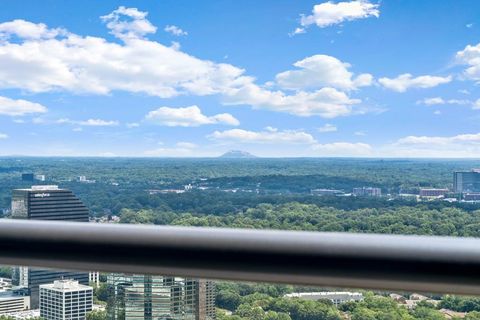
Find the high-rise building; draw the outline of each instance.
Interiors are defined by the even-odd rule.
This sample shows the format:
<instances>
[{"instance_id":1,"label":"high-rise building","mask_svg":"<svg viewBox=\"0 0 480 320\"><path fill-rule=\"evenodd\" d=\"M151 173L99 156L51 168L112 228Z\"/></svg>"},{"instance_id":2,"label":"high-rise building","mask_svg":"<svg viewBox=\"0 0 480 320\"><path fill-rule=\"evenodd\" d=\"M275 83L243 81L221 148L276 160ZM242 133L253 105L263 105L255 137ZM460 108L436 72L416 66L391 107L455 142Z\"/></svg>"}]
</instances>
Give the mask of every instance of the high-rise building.
<instances>
[{"instance_id":1,"label":"high-rise building","mask_svg":"<svg viewBox=\"0 0 480 320\"><path fill-rule=\"evenodd\" d=\"M88 222L89 216L89 212L87 208L70 190L60 189L56 186L42 185L44 186L33 186L28 189L17 189L13 190L12 201L12 218L39 220L56 220L67 221ZM32 308L38 308L39 298L39 285L52 283L56 280L67 279L74 279L85 285L89 285L89 273L72 271L64 271L26 267L18 267L14 269L14 284L29 288L31 299L30 303Z\"/></svg>"},{"instance_id":2,"label":"high-rise building","mask_svg":"<svg viewBox=\"0 0 480 320\"><path fill-rule=\"evenodd\" d=\"M12 217L22 219L45 220L55 220L68 221L89 222L89 212L87 207L74 195L72 191L65 189L61 189L53 185L42 185L40 186L33 186L28 189L17 189L13 190L12 199Z\"/></svg>"},{"instance_id":3,"label":"high-rise building","mask_svg":"<svg viewBox=\"0 0 480 320\"><path fill-rule=\"evenodd\" d=\"M187 278L141 275L110 274L108 277L108 284L110 292L110 300L107 308L110 319L123 320L148 320L157 319L192 320L211 320L215 319L215 286L212 281L188 279Z\"/></svg>"},{"instance_id":4,"label":"high-rise building","mask_svg":"<svg viewBox=\"0 0 480 320\"><path fill-rule=\"evenodd\" d=\"M42 319L53 320L85 320L88 312L92 311L93 301L93 289L92 287L79 284L78 281L68 280L58 280L50 284L44 284L40 286L40 315Z\"/></svg>"},{"instance_id":5,"label":"high-rise building","mask_svg":"<svg viewBox=\"0 0 480 320\"><path fill-rule=\"evenodd\" d=\"M480 192L480 169L474 169L470 171L464 171L454 172L453 178L454 192L457 193L463 193Z\"/></svg>"}]
</instances>

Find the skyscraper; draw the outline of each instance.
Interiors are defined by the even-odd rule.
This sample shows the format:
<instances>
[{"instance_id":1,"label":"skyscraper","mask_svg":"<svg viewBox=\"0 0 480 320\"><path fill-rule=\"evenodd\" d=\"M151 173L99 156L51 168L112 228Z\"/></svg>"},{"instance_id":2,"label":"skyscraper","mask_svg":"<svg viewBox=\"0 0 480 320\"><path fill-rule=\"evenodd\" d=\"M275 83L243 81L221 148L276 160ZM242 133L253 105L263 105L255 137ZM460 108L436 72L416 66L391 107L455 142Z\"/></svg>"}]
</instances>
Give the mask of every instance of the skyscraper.
<instances>
[{"instance_id":1,"label":"skyscraper","mask_svg":"<svg viewBox=\"0 0 480 320\"><path fill-rule=\"evenodd\" d=\"M12 218L22 219L43 220L56 220L67 221L88 222L89 216L89 212L87 208L70 190L60 189L56 186L42 185L44 186L33 186L28 189L17 189L13 190L12 201ZM84 272L64 271L26 267L18 267L14 269L14 284L29 288L31 299L31 308L38 308L39 304L39 285L52 283L56 280L67 279L74 279L85 285L89 284L89 274Z\"/></svg>"},{"instance_id":2,"label":"skyscraper","mask_svg":"<svg viewBox=\"0 0 480 320\"><path fill-rule=\"evenodd\" d=\"M45 220L55 220L68 221L89 222L89 212L87 207L74 195L72 191L65 189L60 189L54 185L43 185L41 186L33 186L29 189L17 189L13 190L12 199L12 217L22 219Z\"/></svg>"},{"instance_id":3,"label":"skyscraper","mask_svg":"<svg viewBox=\"0 0 480 320\"><path fill-rule=\"evenodd\" d=\"M480 169L475 169L470 171L464 171L454 172L453 182L454 188L454 192L457 193L480 192Z\"/></svg>"},{"instance_id":4,"label":"skyscraper","mask_svg":"<svg viewBox=\"0 0 480 320\"><path fill-rule=\"evenodd\" d=\"M187 320L211 320L215 319L215 287L213 281L198 280L176 277L141 275L110 274L108 277L108 282L110 293L110 300L108 304L109 319L124 320L141 320L164 319Z\"/></svg>"}]
</instances>

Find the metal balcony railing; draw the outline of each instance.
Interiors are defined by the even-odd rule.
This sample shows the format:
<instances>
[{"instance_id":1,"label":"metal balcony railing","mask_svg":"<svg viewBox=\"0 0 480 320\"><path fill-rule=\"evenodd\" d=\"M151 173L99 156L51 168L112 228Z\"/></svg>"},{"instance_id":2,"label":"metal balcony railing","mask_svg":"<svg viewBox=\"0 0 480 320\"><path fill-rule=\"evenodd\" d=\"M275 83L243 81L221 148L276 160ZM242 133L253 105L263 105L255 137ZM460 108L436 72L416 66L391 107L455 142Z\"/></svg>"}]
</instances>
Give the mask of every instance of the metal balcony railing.
<instances>
[{"instance_id":1,"label":"metal balcony railing","mask_svg":"<svg viewBox=\"0 0 480 320\"><path fill-rule=\"evenodd\" d=\"M183 227L169 227L130 225L10 220L1 219L0 224L0 264L37 266L77 270L93 270L131 273L186 276L203 278L286 283L308 285L467 294L480 294L480 239L468 238L307 232Z\"/></svg>"}]
</instances>

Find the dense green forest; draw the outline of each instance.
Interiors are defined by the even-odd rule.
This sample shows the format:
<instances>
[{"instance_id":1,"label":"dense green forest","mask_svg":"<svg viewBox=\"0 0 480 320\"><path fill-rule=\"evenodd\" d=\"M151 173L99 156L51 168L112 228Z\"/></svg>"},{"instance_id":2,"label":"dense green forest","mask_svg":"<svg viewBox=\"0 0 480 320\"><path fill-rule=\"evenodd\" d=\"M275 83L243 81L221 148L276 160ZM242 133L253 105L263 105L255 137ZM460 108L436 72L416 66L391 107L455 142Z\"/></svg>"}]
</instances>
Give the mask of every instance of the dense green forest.
<instances>
[{"instance_id":1,"label":"dense green forest","mask_svg":"<svg viewBox=\"0 0 480 320\"><path fill-rule=\"evenodd\" d=\"M310 190L319 188L336 189L351 192L354 187L368 186L381 188L384 194L415 193L422 187L452 187L452 171L480 167L480 161L438 160L324 159L174 159L74 158L0 158L0 209L8 210L11 199L11 189L29 187L33 183L21 181L21 173L45 174L46 181L34 184L54 184L70 189L81 198L89 208L93 217L118 215L121 223L296 230L463 236L480 237L480 205L439 201L420 202L393 197L343 197L310 195ZM480 319L480 299L450 296L444 296L437 307L424 302L411 311L379 293L365 292L365 299L360 302L345 303L337 308L328 301L311 301L283 298L284 294L299 291L310 291L319 289L266 284L247 284L219 282L217 296L218 320L330 320L345 319L358 320L391 319L406 320L425 319L429 320L446 319L439 309L443 308L467 313L466 320ZM106 300L106 288L104 284L95 290L96 301L103 304ZM183 193L162 193L156 191L168 189L183 189L185 185L192 185L193 189ZM87 318L93 320L106 318L105 312L93 312ZM77 176L85 176L96 183L82 183L76 180ZM10 269L4 268L0 272L8 277Z\"/></svg>"},{"instance_id":2,"label":"dense green forest","mask_svg":"<svg viewBox=\"0 0 480 320\"><path fill-rule=\"evenodd\" d=\"M0 209L9 209L12 189L31 186L32 182L21 182L21 173L45 174L47 180L36 184L56 184L72 190L87 204L94 215L102 215L106 213L118 214L121 209L167 208L176 211L209 214L223 214L264 203L275 204L296 201L303 203L321 203L341 208L383 207L386 201L363 203L354 199L330 200L316 199L308 195L311 189L322 188L339 189L350 193L354 187L370 186L382 188L383 193L418 192L419 187L452 187L452 172L456 170L468 170L475 167L480 167L480 161L466 160L413 160L351 159L347 158L329 159L306 158L302 159L163 159L143 158L138 159L122 158L8 158L0 158ZM159 194L150 196L146 190L155 189L183 188L187 184L208 189L184 194ZM96 183L81 183L76 181L77 176L85 176ZM240 189L238 193L233 194L222 191L228 189Z\"/></svg>"}]
</instances>

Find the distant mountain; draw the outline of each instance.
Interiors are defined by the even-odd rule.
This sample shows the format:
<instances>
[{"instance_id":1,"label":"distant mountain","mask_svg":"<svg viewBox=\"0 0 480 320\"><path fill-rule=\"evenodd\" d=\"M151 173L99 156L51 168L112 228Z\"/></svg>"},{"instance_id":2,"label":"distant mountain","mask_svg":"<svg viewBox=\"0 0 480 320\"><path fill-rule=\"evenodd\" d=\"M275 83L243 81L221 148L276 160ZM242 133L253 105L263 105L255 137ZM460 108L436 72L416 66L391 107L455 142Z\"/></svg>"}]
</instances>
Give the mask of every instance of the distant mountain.
<instances>
[{"instance_id":1,"label":"distant mountain","mask_svg":"<svg viewBox=\"0 0 480 320\"><path fill-rule=\"evenodd\" d=\"M244 151L236 150L231 150L227 152L220 156L220 158L237 159L246 159L257 158L256 156Z\"/></svg>"}]
</instances>

